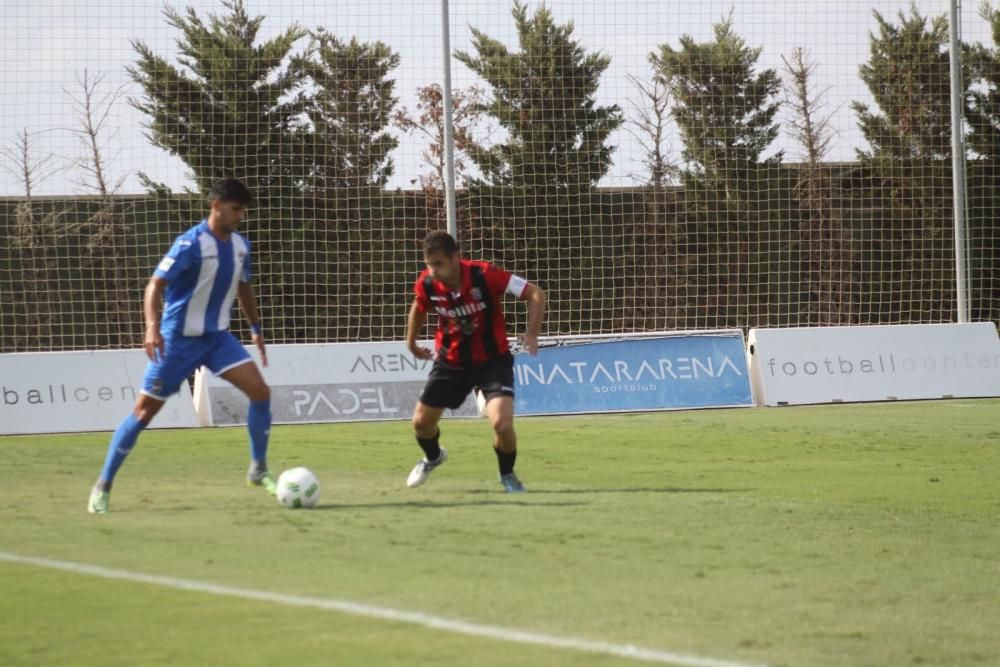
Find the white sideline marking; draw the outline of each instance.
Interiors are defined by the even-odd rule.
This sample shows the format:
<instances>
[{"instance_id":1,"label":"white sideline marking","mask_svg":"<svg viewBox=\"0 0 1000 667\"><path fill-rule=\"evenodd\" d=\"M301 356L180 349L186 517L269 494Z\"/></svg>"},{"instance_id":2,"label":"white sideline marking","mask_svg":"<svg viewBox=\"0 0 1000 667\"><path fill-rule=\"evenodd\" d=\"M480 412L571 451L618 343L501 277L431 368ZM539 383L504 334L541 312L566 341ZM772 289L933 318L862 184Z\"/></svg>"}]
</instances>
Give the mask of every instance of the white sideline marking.
<instances>
[{"instance_id":1,"label":"white sideline marking","mask_svg":"<svg viewBox=\"0 0 1000 667\"><path fill-rule=\"evenodd\" d=\"M564 637L445 618L420 612L406 611L334 599L292 595L228 586L199 581L127 571L80 563L19 555L0 551L0 561L17 563L110 579L143 583L173 589L275 603L288 606L309 607L353 615L413 624L454 633L511 642L609 655L642 661L678 665L685 667L762 667L766 666L703 657L629 645Z\"/></svg>"}]
</instances>

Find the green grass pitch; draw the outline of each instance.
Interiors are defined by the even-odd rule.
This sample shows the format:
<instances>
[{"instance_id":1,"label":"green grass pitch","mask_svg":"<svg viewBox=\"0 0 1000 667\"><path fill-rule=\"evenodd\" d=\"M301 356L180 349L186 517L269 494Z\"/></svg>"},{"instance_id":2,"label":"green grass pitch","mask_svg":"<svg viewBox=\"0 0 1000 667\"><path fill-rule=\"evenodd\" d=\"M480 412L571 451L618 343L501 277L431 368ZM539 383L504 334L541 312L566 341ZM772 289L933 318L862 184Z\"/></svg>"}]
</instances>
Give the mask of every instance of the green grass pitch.
<instances>
[{"instance_id":1,"label":"green grass pitch","mask_svg":"<svg viewBox=\"0 0 1000 667\"><path fill-rule=\"evenodd\" d=\"M989 666L1000 664L1000 402L996 399L520 419L518 471L529 493L509 496L501 492L485 420L444 421L442 443L449 448L450 460L420 489L406 489L405 477L420 455L407 422L273 427L271 470L306 464L324 484L316 510L287 510L243 481L248 449L242 428L146 431L118 477L107 516L87 515L86 496L104 458L108 434L0 437L0 553L43 558L258 591L361 603L513 630L654 649L711 661L794 667ZM626 657L472 636L401 622L106 578L0 560L0 665L477 665L557 666L642 664Z\"/></svg>"}]
</instances>

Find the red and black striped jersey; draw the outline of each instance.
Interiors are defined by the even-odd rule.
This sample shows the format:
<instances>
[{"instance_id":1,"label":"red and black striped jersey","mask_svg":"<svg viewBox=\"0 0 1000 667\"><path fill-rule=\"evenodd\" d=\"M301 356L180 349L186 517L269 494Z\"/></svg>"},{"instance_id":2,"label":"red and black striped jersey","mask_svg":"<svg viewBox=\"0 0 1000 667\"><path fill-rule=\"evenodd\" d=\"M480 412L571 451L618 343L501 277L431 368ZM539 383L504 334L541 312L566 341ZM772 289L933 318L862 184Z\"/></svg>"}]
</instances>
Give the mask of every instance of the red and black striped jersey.
<instances>
[{"instance_id":1,"label":"red and black striped jersey","mask_svg":"<svg viewBox=\"0 0 1000 667\"><path fill-rule=\"evenodd\" d=\"M502 302L503 294L508 293L522 299L527 283L524 279L485 262L462 259L460 263L461 271L461 289L457 293L442 282L432 278L426 268L419 276L414 286L417 306L423 313L436 313L438 317L435 345L438 360L453 366L466 367L486 362L509 351Z\"/></svg>"}]
</instances>

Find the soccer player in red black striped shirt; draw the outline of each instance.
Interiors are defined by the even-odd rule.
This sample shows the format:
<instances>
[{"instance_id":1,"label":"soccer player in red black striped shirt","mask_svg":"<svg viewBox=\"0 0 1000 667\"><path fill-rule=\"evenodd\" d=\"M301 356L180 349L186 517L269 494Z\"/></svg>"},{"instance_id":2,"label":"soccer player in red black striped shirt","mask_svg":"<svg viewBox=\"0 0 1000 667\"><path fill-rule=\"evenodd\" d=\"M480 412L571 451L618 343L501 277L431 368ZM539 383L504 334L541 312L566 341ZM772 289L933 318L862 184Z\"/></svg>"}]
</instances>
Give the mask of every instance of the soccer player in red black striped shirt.
<instances>
[{"instance_id":1,"label":"soccer player in red black striped shirt","mask_svg":"<svg viewBox=\"0 0 1000 667\"><path fill-rule=\"evenodd\" d=\"M528 302L528 325L521 344L529 354L537 354L539 334L545 310L545 294L540 288L524 279L485 262L462 259L455 239L445 231L434 231L426 237L424 247L426 268L414 283L415 297L409 313L406 339L409 350L419 359L435 359L432 370L414 412L413 423L417 440L425 456L412 470L407 481L409 488L424 484L431 471L447 461L447 450L439 445L439 421L444 410L458 408L476 386L486 398L486 412L494 431L494 447L498 462L501 482L507 492L522 492L526 490L513 471L518 449L513 422L514 373L513 359L508 346L502 300L505 292ZM425 323L429 312L438 316L434 353L416 344Z\"/></svg>"}]
</instances>

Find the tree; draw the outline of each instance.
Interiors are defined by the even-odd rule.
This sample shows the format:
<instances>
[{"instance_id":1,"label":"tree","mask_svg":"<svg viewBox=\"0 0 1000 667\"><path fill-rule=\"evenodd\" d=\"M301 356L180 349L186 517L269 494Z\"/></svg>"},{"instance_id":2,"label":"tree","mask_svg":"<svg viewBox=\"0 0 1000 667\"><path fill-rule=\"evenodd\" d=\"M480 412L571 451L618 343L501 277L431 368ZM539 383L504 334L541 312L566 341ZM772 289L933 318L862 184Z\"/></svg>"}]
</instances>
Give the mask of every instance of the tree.
<instances>
[{"instance_id":1,"label":"tree","mask_svg":"<svg viewBox=\"0 0 1000 667\"><path fill-rule=\"evenodd\" d=\"M676 312L675 275L678 266L675 252L679 246L674 215L680 188L669 188L681 173L668 157L667 135L674 130L670 126L671 95L662 79L655 76L646 80L628 74L628 79L637 92L637 98L629 100L635 115L625 125L642 150L644 173L632 176L643 186L635 198L635 211L623 216L620 235L624 239L631 239L620 265L623 279L632 286L622 294L623 325L628 330L680 328L685 324L668 317Z\"/></svg>"},{"instance_id":2,"label":"tree","mask_svg":"<svg viewBox=\"0 0 1000 667\"><path fill-rule=\"evenodd\" d=\"M311 144L302 93L306 77L296 66L295 44L309 33L295 23L270 40L257 41L265 16L248 16L243 0L225 0L226 15L211 15L205 23L190 6L183 15L170 7L163 12L168 24L180 32L178 67L140 42L133 42L139 61L127 70L143 91L142 97L129 101L147 117L148 138L157 146L181 158L189 167L200 192L207 192L216 179L232 176L242 179L256 196L251 220L263 222L252 226L252 240L259 295L272 331L284 333L290 340L308 339L310 333L296 326L295 311L309 308L310 286L295 285L295 280L305 280L301 260L306 241L302 229L305 192L315 171L304 150ZM140 173L152 196L162 196L170 191Z\"/></svg>"},{"instance_id":3,"label":"tree","mask_svg":"<svg viewBox=\"0 0 1000 667\"><path fill-rule=\"evenodd\" d=\"M911 6L910 14L898 13L898 25L873 12L879 30L870 35L870 59L860 67L860 75L878 107L877 111L858 101L851 104L869 148L858 151L863 173L876 188L876 224L864 232L873 238L863 262L868 271L861 281L871 293L862 298L876 309L867 317L871 323L897 323L952 320L954 311L954 261L952 221L950 76L948 23L944 14L928 19ZM881 292L889 285L896 286L891 298Z\"/></svg>"},{"instance_id":4,"label":"tree","mask_svg":"<svg viewBox=\"0 0 1000 667\"><path fill-rule=\"evenodd\" d=\"M0 351L11 352L53 349L51 343L55 340L59 313L53 311L53 305L59 301L52 295L59 293L59 275L58 240L63 236L62 217L64 212L37 210L34 198L34 188L64 168L52 153L37 157L32 142L33 136L25 127L13 143L0 149L0 155L4 156L3 168L19 181L24 190L24 199L17 204L12 213L12 224L5 238L12 266L17 270L17 279L0 281L0 303L4 304L0 316L10 317L10 325L3 328L12 332L9 341L5 340Z\"/></svg>"},{"instance_id":5,"label":"tree","mask_svg":"<svg viewBox=\"0 0 1000 667\"><path fill-rule=\"evenodd\" d=\"M899 11L899 26L889 22L877 11L872 12L878 25L878 34L871 34L869 61L860 66L860 77L869 89L881 113L860 102L850 105L857 115L860 127L870 148L857 151L863 161L899 162L908 163L919 160L948 161L951 156L950 77L948 25L944 15L928 19L912 7L909 17Z\"/></svg>"},{"instance_id":6,"label":"tree","mask_svg":"<svg viewBox=\"0 0 1000 667\"><path fill-rule=\"evenodd\" d=\"M590 300L581 297L592 289L612 299L616 298L599 282L605 257L603 245L608 218L594 209L592 189L609 170L614 146L608 143L610 134L624 122L618 105L598 106L596 96L601 76L611 62L609 56L587 52L573 37L574 24L557 25L551 12L543 7L530 17L523 2L516 1L512 11L519 42L517 51L473 28L473 52L458 52L455 56L488 84L489 101L480 110L497 122L505 137L490 147L470 147L469 155L481 175L470 179L467 195L470 220L464 237L481 245L482 255L525 273L544 285L554 303L562 302L565 307L553 310L547 326L553 331L579 331L584 326L601 327Z\"/></svg>"},{"instance_id":7,"label":"tree","mask_svg":"<svg viewBox=\"0 0 1000 667\"><path fill-rule=\"evenodd\" d=\"M310 180L312 189L319 193L333 193L372 187L380 188L385 186L394 171L390 153L399 143L388 131L393 110L398 101L394 94L395 83L388 75L399 65L400 57L382 42L362 43L353 38L345 43L321 28L313 33L309 56L299 59L296 66L306 77L310 93L302 96L304 109L311 126L314 152L311 156L314 170Z\"/></svg>"},{"instance_id":8,"label":"tree","mask_svg":"<svg viewBox=\"0 0 1000 667\"><path fill-rule=\"evenodd\" d=\"M170 7L163 11L169 25L181 32L179 68L141 42L132 42L140 60L127 70L145 94L130 103L148 118L148 136L153 144L181 158L191 169L199 190L206 193L216 179L229 175L243 179L255 194L264 198L286 195L302 189L310 167L301 157L303 107L299 96L295 94L303 83L302 73L286 66L296 42L308 33L295 24L267 42L256 43L265 16L249 17L242 0L226 0L223 4L230 12L222 16L210 15L207 25L190 6L184 15Z\"/></svg>"},{"instance_id":9,"label":"tree","mask_svg":"<svg viewBox=\"0 0 1000 667\"><path fill-rule=\"evenodd\" d=\"M781 163L781 153L764 158L765 152L778 135L779 127L774 120L779 107L780 79L774 69L756 70L762 48L751 48L733 31L732 15L713 26L715 40L700 44L688 35L681 36L679 50L665 43L648 58L674 99L672 114L678 124L684 144L683 157L688 166L685 175L688 182L722 193L727 200L739 199L746 186L747 173L760 164L771 166Z\"/></svg>"},{"instance_id":10,"label":"tree","mask_svg":"<svg viewBox=\"0 0 1000 667\"><path fill-rule=\"evenodd\" d=\"M643 179L645 184L658 188L668 185L678 173L678 168L667 158L665 144L668 129L670 104L670 94L662 77L655 77L650 81L644 81L633 75L628 75L628 79L639 92L639 100L631 102L637 118L628 123L635 128L630 133L635 137L644 153L643 164L649 174Z\"/></svg>"},{"instance_id":11,"label":"tree","mask_svg":"<svg viewBox=\"0 0 1000 667\"><path fill-rule=\"evenodd\" d=\"M309 130L308 147L301 159L311 166L306 191L315 221L304 226L301 240L304 257L295 267L304 285L296 293L312 320L311 331L302 331L306 339L332 331L339 317L357 312L378 299L387 276L371 272L381 258L376 240L386 236L379 226L384 218L382 192L394 169L390 153L399 143L389 132L392 113L397 101L394 93L395 81L389 77L401 59L382 42L363 43L354 38L346 42L321 29L312 33L308 53L292 62L294 68L302 72L306 84L300 98ZM371 240L362 244L348 242L350 238Z\"/></svg>"},{"instance_id":12,"label":"tree","mask_svg":"<svg viewBox=\"0 0 1000 667\"><path fill-rule=\"evenodd\" d=\"M803 161L797 170L793 192L805 214L799 226L799 252L803 292L806 298L802 324L831 326L857 324L857 287L855 277L855 258L850 231L837 204L838 187L829 167L824 162L834 135L830 128L829 116L821 116L825 91L814 91L812 81L816 66L802 48L796 48L790 58L782 57L789 79L786 94L786 104L792 111L790 123L803 150Z\"/></svg>"},{"instance_id":13,"label":"tree","mask_svg":"<svg viewBox=\"0 0 1000 667\"><path fill-rule=\"evenodd\" d=\"M32 135L25 127L12 144L0 148L0 154L6 158L0 165L20 183L24 190L24 196L26 201L30 202L34 195L35 186L66 168L53 154L47 154L41 157L35 157L32 148Z\"/></svg>"},{"instance_id":14,"label":"tree","mask_svg":"<svg viewBox=\"0 0 1000 667\"><path fill-rule=\"evenodd\" d=\"M77 136L82 149L82 156L72 160L72 164L84 174L80 182L85 189L96 194L103 200L109 200L117 193L127 175L123 175L116 181L112 180L108 167L109 162L113 162L117 154L109 158L106 154L106 145L108 130L107 120L124 94L124 85L114 90L106 92L102 90L105 78L104 74L92 76L86 68L77 80L81 92L77 94L70 91L64 91L72 101L75 115L79 123L79 127L67 128L69 132Z\"/></svg>"},{"instance_id":15,"label":"tree","mask_svg":"<svg viewBox=\"0 0 1000 667\"><path fill-rule=\"evenodd\" d=\"M970 73L966 80L980 85L968 88L969 109L966 115L971 131L967 141L977 157L993 162L1000 160L1000 12L993 8L989 2L983 2L980 8L980 15L990 25L993 45L989 47L981 44L976 44L968 48L963 60L970 64Z\"/></svg>"},{"instance_id":16,"label":"tree","mask_svg":"<svg viewBox=\"0 0 1000 667\"><path fill-rule=\"evenodd\" d=\"M623 123L619 106L598 106L595 99L601 75L611 62L609 57L596 53L589 54L573 38L573 23L557 26L550 11L542 6L531 18L524 3L515 0L513 12L521 50L512 51L498 41L473 28L475 55L458 51L456 58L483 78L491 88L492 100L481 109L494 118L509 135L506 140L487 149L473 150L471 156L483 175L483 184L575 193L583 192L600 180L610 168L613 148L607 142L609 135Z\"/></svg>"},{"instance_id":17,"label":"tree","mask_svg":"<svg viewBox=\"0 0 1000 667\"><path fill-rule=\"evenodd\" d=\"M444 189L446 164L445 155L445 135L443 93L440 85L432 84L417 89L417 103L416 116L403 106L394 116L396 126L407 132L421 134L428 143L421 155L423 161L432 171L415 180L428 195L439 196ZM454 151L454 163L456 187L469 172L468 153L480 147L481 143L476 137L477 130L483 119L481 108L485 102L483 89L472 85L468 90L452 90L452 116Z\"/></svg>"},{"instance_id":18,"label":"tree","mask_svg":"<svg viewBox=\"0 0 1000 667\"><path fill-rule=\"evenodd\" d=\"M971 319L978 321L1000 321L1000 296L995 284L995 277L1000 274L1000 238L996 233L995 211L1000 207L1000 12L985 0L980 7L980 15L991 27L992 44L968 46L963 60L970 63L971 72L966 76L969 105L966 116L971 131L967 138L974 160L970 161L967 175L968 187L968 248Z\"/></svg>"},{"instance_id":19,"label":"tree","mask_svg":"<svg viewBox=\"0 0 1000 667\"><path fill-rule=\"evenodd\" d=\"M714 40L702 44L684 34L677 49L663 43L648 59L674 101L671 112L679 128L683 144L685 200L676 237L675 263L682 268L675 285L679 321L698 321L709 327L764 326L777 321L780 309L768 301L782 244L779 240L787 232L789 212L776 203L790 201L781 162L782 154L765 155L780 130L774 120L779 108L780 79L774 69L757 70L761 48L750 48L733 29L732 14L713 26Z\"/></svg>"},{"instance_id":20,"label":"tree","mask_svg":"<svg viewBox=\"0 0 1000 667\"><path fill-rule=\"evenodd\" d=\"M116 155L107 156L107 143L114 135L113 131L109 136L107 120L123 95L124 85L109 91L104 90L104 75L92 76L86 68L78 79L80 93L66 92L73 101L78 127L68 128L79 140L83 155L71 161L82 173L80 184L86 189L96 194L96 209L89 213L80 230L85 239L82 269L93 275L93 290L90 299L99 315L104 343L112 348L136 345L141 339L142 328L135 296L141 289L141 281L128 251L131 229L126 223L123 205L116 196L126 176L113 180L107 165L114 162Z\"/></svg>"}]
</instances>

